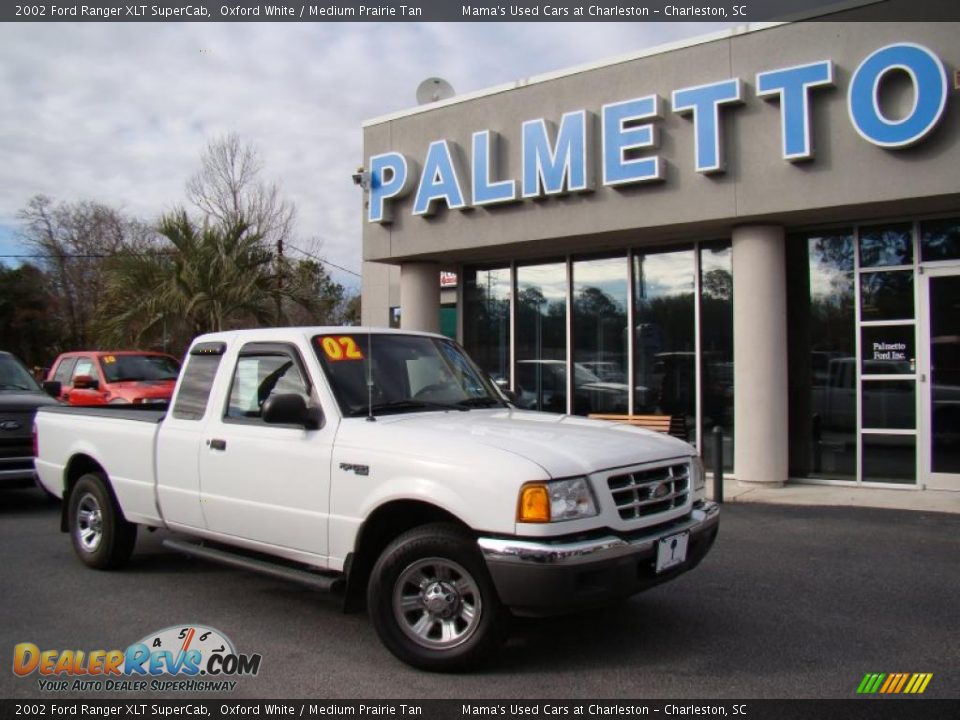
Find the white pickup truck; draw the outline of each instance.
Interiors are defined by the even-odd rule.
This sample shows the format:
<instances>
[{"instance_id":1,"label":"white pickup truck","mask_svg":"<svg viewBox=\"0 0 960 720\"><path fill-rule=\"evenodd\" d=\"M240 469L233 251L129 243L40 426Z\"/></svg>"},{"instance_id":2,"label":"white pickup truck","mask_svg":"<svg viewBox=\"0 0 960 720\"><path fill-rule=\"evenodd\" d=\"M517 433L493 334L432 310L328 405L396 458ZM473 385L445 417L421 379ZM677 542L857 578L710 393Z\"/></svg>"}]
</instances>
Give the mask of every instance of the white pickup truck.
<instances>
[{"instance_id":1,"label":"white pickup truck","mask_svg":"<svg viewBox=\"0 0 960 720\"><path fill-rule=\"evenodd\" d=\"M709 551L718 531L719 506L705 500L703 467L693 448L678 439L621 424L516 409L456 343L437 335L365 328L282 328L226 332L201 336L192 344L168 411L146 408L44 408L37 414L38 472L44 487L64 500L62 524L82 562L96 569L116 568L132 555L138 525L175 532L166 543L181 552L342 592L348 609L366 605L377 633L390 651L409 664L431 670L460 670L474 665L498 648L510 614L543 615L604 605L673 578L695 566Z\"/></svg>"}]
</instances>

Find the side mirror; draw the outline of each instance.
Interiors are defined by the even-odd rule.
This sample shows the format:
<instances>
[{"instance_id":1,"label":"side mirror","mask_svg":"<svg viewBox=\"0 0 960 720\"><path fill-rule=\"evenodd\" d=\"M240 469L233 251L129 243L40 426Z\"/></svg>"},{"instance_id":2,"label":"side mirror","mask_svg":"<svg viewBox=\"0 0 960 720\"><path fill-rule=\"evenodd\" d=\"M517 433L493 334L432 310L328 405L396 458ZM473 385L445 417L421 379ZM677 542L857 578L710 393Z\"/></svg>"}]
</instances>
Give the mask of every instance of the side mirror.
<instances>
[{"instance_id":1,"label":"side mirror","mask_svg":"<svg viewBox=\"0 0 960 720\"><path fill-rule=\"evenodd\" d=\"M303 397L297 394L272 394L263 404L261 410L262 419L268 424L289 425L300 426L308 430L320 429L323 425L324 417L321 409L317 407L308 407Z\"/></svg>"},{"instance_id":2,"label":"side mirror","mask_svg":"<svg viewBox=\"0 0 960 720\"><path fill-rule=\"evenodd\" d=\"M43 381L42 386L45 392L54 398L60 399L59 398L62 392L62 383L59 381Z\"/></svg>"},{"instance_id":3,"label":"side mirror","mask_svg":"<svg viewBox=\"0 0 960 720\"><path fill-rule=\"evenodd\" d=\"M501 391L508 400L512 403L516 403L518 399L518 394L514 390L508 389L501 389Z\"/></svg>"},{"instance_id":4,"label":"side mirror","mask_svg":"<svg viewBox=\"0 0 960 720\"><path fill-rule=\"evenodd\" d=\"M79 375L73 378L73 385L74 389L80 389L99 390L99 381L88 375Z\"/></svg>"}]
</instances>

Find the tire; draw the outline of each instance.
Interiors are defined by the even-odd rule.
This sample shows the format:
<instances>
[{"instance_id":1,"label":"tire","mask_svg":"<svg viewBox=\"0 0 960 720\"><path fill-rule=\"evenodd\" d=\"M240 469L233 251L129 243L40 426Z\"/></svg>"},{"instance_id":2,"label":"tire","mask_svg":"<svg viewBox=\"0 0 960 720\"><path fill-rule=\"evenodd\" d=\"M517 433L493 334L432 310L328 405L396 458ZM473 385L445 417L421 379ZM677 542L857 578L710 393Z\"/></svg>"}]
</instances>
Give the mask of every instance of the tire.
<instances>
[{"instance_id":1,"label":"tire","mask_svg":"<svg viewBox=\"0 0 960 720\"><path fill-rule=\"evenodd\" d=\"M382 642L399 659L419 669L442 672L457 672L475 667L489 658L500 646L505 638L509 614L501 604L482 557L472 537L453 524L436 523L416 528L396 538L383 552L374 566L367 592L368 607L372 623Z\"/></svg>"},{"instance_id":2,"label":"tire","mask_svg":"<svg viewBox=\"0 0 960 720\"><path fill-rule=\"evenodd\" d=\"M125 520L107 485L106 476L95 471L81 476L69 496L68 515L68 527L74 548L81 561L92 568L106 570L120 567L130 558L136 541L137 526Z\"/></svg>"}]
</instances>

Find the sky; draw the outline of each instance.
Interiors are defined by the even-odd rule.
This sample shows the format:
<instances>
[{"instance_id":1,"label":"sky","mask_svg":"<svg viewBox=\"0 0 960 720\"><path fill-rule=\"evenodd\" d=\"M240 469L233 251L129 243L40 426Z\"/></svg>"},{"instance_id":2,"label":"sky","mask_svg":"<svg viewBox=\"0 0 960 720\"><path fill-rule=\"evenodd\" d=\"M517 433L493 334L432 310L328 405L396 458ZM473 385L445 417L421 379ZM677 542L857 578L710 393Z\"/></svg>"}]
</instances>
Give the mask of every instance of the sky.
<instances>
[{"instance_id":1,"label":"sky","mask_svg":"<svg viewBox=\"0 0 960 720\"><path fill-rule=\"evenodd\" d=\"M443 77L461 94L728 28L732 23L41 23L0 25L0 241L0 256L30 252L20 243L17 212L40 192L59 201L97 200L149 221L185 202L185 183L198 168L201 154L208 141L232 131L257 148L264 163L263 180L276 181L298 210L294 246L316 249L326 260L358 273L361 265L362 195L350 176L363 163L362 121L415 106L416 87L427 77ZM359 278L330 267L335 280L358 289Z\"/></svg>"}]
</instances>

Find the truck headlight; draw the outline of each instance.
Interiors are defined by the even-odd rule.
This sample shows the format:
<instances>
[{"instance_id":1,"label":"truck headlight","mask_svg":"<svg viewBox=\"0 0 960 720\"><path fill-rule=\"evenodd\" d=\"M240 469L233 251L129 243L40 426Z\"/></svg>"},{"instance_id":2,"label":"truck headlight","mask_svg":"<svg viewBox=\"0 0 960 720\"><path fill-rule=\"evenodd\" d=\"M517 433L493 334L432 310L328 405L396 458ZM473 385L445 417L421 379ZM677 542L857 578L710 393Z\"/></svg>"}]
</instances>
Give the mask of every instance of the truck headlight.
<instances>
[{"instance_id":1,"label":"truck headlight","mask_svg":"<svg viewBox=\"0 0 960 720\"><path fill-rule=\"evenodd\" d=\"M550 482L528 483L521 488L519 499L517 518L518 522L536 523L555 522L590 517L597 514L597 507L588 480L582 477Z\"/></svg>"},{"instance_id":2,"label":"truck headlight","mask_svg":"<svg viewBox=\"0 0 960 720\"><path fill-rule=\"evenodd\" d=\"M694 494L704 495L705 491L705 471L702 459L698 456L692 456L690 465L691 481Z\"/></svg>"}]
</instances>

